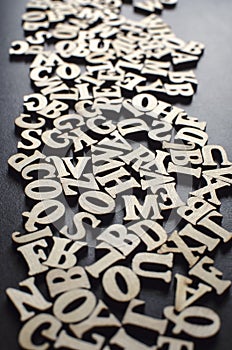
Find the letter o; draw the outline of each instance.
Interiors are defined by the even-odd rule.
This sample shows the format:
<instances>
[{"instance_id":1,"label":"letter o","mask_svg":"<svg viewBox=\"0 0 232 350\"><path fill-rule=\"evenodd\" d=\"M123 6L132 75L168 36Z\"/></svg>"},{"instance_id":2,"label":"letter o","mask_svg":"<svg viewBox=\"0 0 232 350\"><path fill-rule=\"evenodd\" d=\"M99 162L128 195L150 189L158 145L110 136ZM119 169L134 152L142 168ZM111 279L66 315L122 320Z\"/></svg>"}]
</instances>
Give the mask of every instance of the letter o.
<instances>
[{"instance_id":1,"label":"letter o","mask_svg":"<svg viewBox=\"0 0 232 350\"><path fill-rule=\"evenodd\" d=\"M133 97L132 102L133 106L138 110L144 112L152 111L156 106L157 104L157 99L153 95L142 93L144 94L139 94Z\"/></svg>"},{"instance_id":2,"label":"letter o","mask_svg":"<svg viewBox=\"0 0 232 350\"><path fill-rule=\"evenodd\" d=\"M108 296L109 296L113 299L120 302L127 302L133 299L139 294L140 290L140 281L136 274L133 271L126 267L122 266L114 266L106 271L103 277L103 282L102 280L103 287ZM126 284L127 288L127 291L122 291L122 290L118 284L117 279L117 274L120 275Z\"/></svg>"},{"instance_id":3,"label":"letter o","mask_svg":"<svg viewBox=\"0 0 232 350\"><path fill-rule=\"evenodd\" d=\"M22 16L23 21L32 22L37 22L42 21L46 19L46 14L42 11L31 11L24 13Z\"/></svg>"},{"instance_id":4,"label":"letter o","mask_svg":"<svg viewBox=\"0 0 232 350\"><path fill-rule=\"evenodd\" d=\"M55 198L59 196L62 192L62 188L61 184L54 180L46 179L40 179L32 182L27 185L25 189L25 194L30 198L36 200L43 200ZM35 188L44 188L53 188L53 190L41 191L37 191L39 192L34 191Z\"/></svg>"},{"instance_id":5,"label":"letter o","mask_svg":"<svg viewBox=\"0 0 232 350\"><path fill-rule=\"evenodd\" d=\"M94 309L96 305L96 298L93 293L88 290L82 289L78 289L76 290L72 290L67 292L63 294L55 301L53 309L54 315L61 321L65 323L74 323L79 322L86 318L91 314ZM66 313L65 310L71 303L76 302L81 299L85 300L75 309Z\"/></svg>"},{"instance_id":6,"label":"letter o","mask_svg":"<svg viewBox=\"0 0 232 350\"><path fill-rule=\"evenodd\" d=\"M87 211L94 214L107 214L112 212L115 207L115 202L112 197L111 198L108 194L98 191L90 191L83 193L79 198L79 203L82 208Z\"/></svg>"},{"instance_id":7,"label":"letter o","mask_svg":"<svg viewBox=\"0 0 232 350\"><path fill-rule=\"evenodd\" d=\"M71 79L70 80L77 78L80 75L81 71L79 67L75 64L69 63L71 64L64 64L59 66L56 71L57 75L63 79L69 80L67 79Z\"/></svg>"}]
</instances>

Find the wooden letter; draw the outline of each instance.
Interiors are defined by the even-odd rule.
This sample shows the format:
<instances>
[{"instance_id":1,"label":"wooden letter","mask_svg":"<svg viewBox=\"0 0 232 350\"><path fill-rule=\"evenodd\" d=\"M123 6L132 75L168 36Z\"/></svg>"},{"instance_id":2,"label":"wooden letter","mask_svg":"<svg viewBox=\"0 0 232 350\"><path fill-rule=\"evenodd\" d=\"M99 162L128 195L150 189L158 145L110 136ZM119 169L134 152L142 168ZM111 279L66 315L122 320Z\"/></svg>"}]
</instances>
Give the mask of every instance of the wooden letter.
<instances>
[{"instance_id":1,"label":"wooden letter","mask_svg":"<svg viewBox=\"0 0 232 350\"><path fill-rule=\"evenodd\" d=\"M57 339L54 345L55 348L69 349L76 350L101 350L103 345L105 341L105 338L101 336L96 334L92 334L92 338L94 339L95 343L96 344L93 343L78 339L75 337L71 337L70 334L69 336L65 330L62 330Z\"/></svg>"},{"instance_id":2,"label":"wooden letter","mask_svg":"<svg viewBox=\"0 0 232 350\"><path fill-rule=\"evenodd\" d=\"M23 255L23 256L27 263L29 268L28 274L30 276L41 273L49 269L45 266L41 263L41 260L44 261L48 258L47 257L43 249L37 249L41 247L46 248L47 248L48 245L45 239L42 239L35 242L26 244L16 249Z\"/></svg>"},{"instance_id":3,"label":"wooden letter","mask_svg":"<svg viewBox=\"0 0 232 350\"><path fill-rule=\"evenodd\" d=\"M46 276L46 280L49 291L51 297L54 297L59 294L70 290L75 289L81 288L90 289L90 285L88 277L83 267L79 266L76 266L66 271L59 269L53 269L48 272Z\"/></svg>"},{"instance_id":4,"label":"wooden letter","mask_svg":"<svg viewBox=\"0 0 232 350\"><path fill-rule=\"evenodd\" d=\"M119 224L115 224L110 226L100 234L97 238L97 240L106 242L107 243L111 245L117 249L123 254L127 256L140 244L140 240L137 235L133 234L128 234L127 232L127 228L124 226Z\"/></svg>"},{"instance_id":5,"label":"wooden letter","mask_svg":"<svg viewBox=\"0 0 232 350\"><path fill-rule=\"evenodd\" d=\"M72 324L69 326L72 331L77 337L81 338L84 334L90 330L94 329L95 327L100 328L111 327L115 327L119 328L121 324L120 323L115 316L111 313L107 306L100 299L96 307L93 312L87 319L76 325ZM106 315L101 315L103 312L108 314Z\"/></svg>"},{"instance_id":6,"label":"wooden letter","mask_svg":"<svg viewBox=\"0 0 232 350\"><path fill-rule=\"evenodd\" d=\"M140 290L140 282L138 278L134 272L128 268L123 266L114 266L107 270L104 275L102 281L103 287L108 296L115 300L119 302L127 302L133 299L139 294ZM126 291L122 291L121 286L118 284L117 275L123 279L127 286Z\"/></svg>"},{"instance_id":7,"label":"wooden letter","mask_svg":"<svg viewBox=\"0 0 232 350\"><path fill-rule=\"evenodd\" d=\"M168 241L174 243L175 245L174 247L170 247L166 244L163 244L161 248L159 249L158 253L162 253L160 254L172 252L173 253L178 253L183 254L189 265L191 267L198 261L200 257L194 255L194 252L201 254L205 251L206 247L205 246L195 247L189 247L184 241L178 233L177 231L174 231L169 238Z\"/></svg>"},{"instance_id":8,"label":"wooden letter","mask_svg":"<svg viewBox=\"0 0 232 350\"><path fill-rule=\"evenodd\" d=\"M156 222L152 220L144 220L136 223L132 225L128 226L128 230L130 230L134 232L146 245L147 247L148 252L157 248L165 242L167 238L167 235L165 231L161 225ZM155 239L154 240L151 236L151 230L154 235L155 235Z\"/></svg>"},{"instance_id":9,"label":"wooden letter","mask_svg":"<svg viewBox=\"0 0 232 350\"><path fill-rule=\"evenodd\" d=\"M157 195L151 195L147 194L145 198L144 203L142 206L135 195L126 195L122 196L123 200L124 200L125 206L126 215L124 216L124 220L128 221L141 219L140 218L141 215L144 219L150 218L154 220L161 219L162 219L158 205L157 199ZM138 213L139 215L135 214Z\"/></svg>"},{"instance_id":10,"label":"wooden letter","mask_svg":"<svg viewBox=\"0 0 232 350\"><path fill-rule=\"evenodd\" d=\"M206 201L202 199L195 197L190 197L187 201L188 206L183 206L177 209L177 213L183 218L194 225L205 215L209 213L211 211L215 209L215 207L210 204Z\"/></svg>"},{"instance_id":11,"label":"wooden letter","mask_svg":"<svg viewBox=\"0 0 232 350\"><path fill-rule=\"evenodd\" d=\"M115 206L115 202L110 196L103 192L99 191L89 191L81 194L79 198L79 203L82 208L87 211L94 214L106 214L110 213L114 210Z\"/></svg>"},{"instance_id":12,"label":"wooden letter","mask_svg":"<svg viewBox=\"0 0 232 350\"><path fill-rule=\"evenodd\" d=\"M222 276L222 272L217 269L213 266L208 267L208 270L205 269L204 265L211 265L215 262L210 258L206 256L205 255L189 272L190 276L195 276L202 280L202 281L207 283L213 287L216 291L217 294L220 295L224 293L226 289L228 289L231 285L231 281L227 280L222 280L218 278L218 277Z\"/></svg>"},{"instance_id":13,"label":"wooden letter","mask_svg":"<svg viewBox=\"0 0 232 350\"><path fill-rule=\"evenodd\" d=\"M208 292L212 291L212 287L210 287L204 284L198 284L198 288L197 289L189 287L193 282L191 279L177 273L175 276L177 285L176 287L175 304L175 309L179 312L189 306ZM188 295L190 294L191 296Z\"/></svg>"},{"instance_id":14,"label":"wooden letter","mask_svg":"<svg viewBox=\"0 0 232 350\"><path fill-rule=\"evenodd\" d=\"M76 264L77 260L75 253L77 252L85 246L86 246L86 243L82 242L71 242L73 241L65 238L55 237L53 237L54 244L47 260L44 264L48 266L53 267L65 269L68 269L72 267ZM69 246L68 250L64 250L66 249L68 244Z\"/></svg>"},{"instance_id":15,"label":"wooden letter","mask_svg":"<svg viewBox=\"0 0 232 350\"><path fill-rule=\"evenodd\" d=\"M65 323L75 323L81 321L90 315L93 311L96 305L96 298L93 293L88 290L82 289L76 289L65 292L57 298L54 304L53 309L54 315L60 320ZM81 299L81 305L79 302L78 306L70 311L65 311L74 301L76 302Z\"/></svg>"},{"instance_id":16,"label":"wooden letter","mask_svg":"<svg viewBox=\"0 0 232 350\"><path fill-rule=\"evenodd\" d=\"M174 334L178 334L182 331L189 335L193 337L200 338L208 338L213 336L219 331L220 327L220 320L217 314L212 310L208 308L199 306L195 306L189 307L183 311L178 315L175 314L173 306L165 307L164 312L165 317L166 317L175 324L175 326L172 331ZM201 324L191 323L185 320L185 318L201 318L207 320L212 322L206 325Z\"/></svg>"},{"instance_id":17,"label":"wooden letter","mask_svg":"<svg viewBox=\"0 0 232 350\"><path fill-rule=\"evenodd\" d=\"M184 350L182 349L189 350L194 350L194 343L192 342L186 341L181 339L177 339L170 337L163 336L159 336L158 339L157 343L158 349L163 347L163 345L167 344L170 346L166 349L171 350Z\"/></svg>"},{"instance_id":18,"label":"wooden letter","mask_svg":"<svg viewBox=\"0 0 232 350\"><path fill-rule=\"evenodd\" d=\"M60 202L56 200L46 200L38 203L32 208L31 212L23 212L23 216L27 217L28 219L25 225L26 230L30 232L34 231L38 228L35 225L36 223L41 224L50 224L55 222L61 218L64 215L65 211L65 206ZM49 213L42 217L41 218L40 214L47 211L45 210L49 210ZM51 209L51 208L55 208L56 209L51 212L51 214L49 209Z\"/></svg>"},{"instance_id":19,"label":"wooden letter","mask_svg":"<svg viewBox=\"0 0 232 350\"><path fill-rule=\"evenodd\" d=\"M6 291L7 296L9 297L17 309L20 314L20 321L24 321L32 317L36 313L33 311L28 311L25 305L27 305L37 310L44 311L42 310L47 310L53 304L49 302L45 300L45 299L38 289L35 284L35 279L36 278L32 277L30 278L25 280L19 283L19 286L24 287L26 287L30 292L31 293L21 291L13 288L8 288Z\"/></svg>"},{"instance_id":20,"label":"wooden letter","mask_svg":"<svg viewBox=\"0 0 232 350\"><path fill-rule=\"evenodd\" d=\"M142 268L142 264L147 265L145 264L164 265L171 268L173 265L173 254L171 253L164 255L162 255L154 253L137 253L133 259L132 264L132 268L135 273L139 276L148 278L161 279L167 283L171 283L171 271L169 270L165 272L158 272L154 270L152 272L150 269L148 270Z\"/></svg>"},{"instance_id":21,"label":"wooden letter","mask_svg":"<svg viewBox=\"0 0 232 350\"><path fill-rule=\"evenodd\" d=\"M36 345L33 340L35 334L41 326L46 325L45 329L42 330L41 335L45 338L55 341L58 333L62 326L62 323L53 316L49 314L42 313L37 315L31 319L25 324L20 331L19 336L19 343L21 347L25 349L38 350L44 350L49 349L50 345L49 343L44 342L40 345ZM47 324L49 324L49 327L47 327Z\"/></svg>"},{"instance_id":22,"label":"wooden letter","mask_svg":"<svg viewBox=\"0 0 232 350\"><path fill-rule=\"evenodd\" d=\"M134 309L137 307L145 304L145 302L141 300L133 299L129 304L125 314L122 321L122 324L127 325L131 325L151 330L152 331L157 332L160 334L164 334L166 330L168 321L163 319L163 320L155 318L135 312Z\"/></svg>"},{"instance_id":23,"label":"wooden letter","mask_svg":"<svg viewBox=\"0 0 232 350\"><path fill-rule=\"evenodd\" d=\"M98 250L106 250L109 252L91 265L85 268L88 273L95 278L98 278L100 274L112 265L117 262L125 259L125 256L115 249L110 245L106 243L101 243L100 245L95 248Z\"/></svg>"},{"instance_id":24,"label":"wooden letter","mask_svg":"<svg viewBox=\"0 0 232 350\"><path fill-rule=\"evenodd\" d=\"M115 345L120 348L124 350L132 350L130 349L137 350L156 350L156 347L150 347L139 341L133 338L127 334L123 328L120 328L116 334L115 334L112 339L111 337L110 344Z\"/></svg>"}]
</instances>

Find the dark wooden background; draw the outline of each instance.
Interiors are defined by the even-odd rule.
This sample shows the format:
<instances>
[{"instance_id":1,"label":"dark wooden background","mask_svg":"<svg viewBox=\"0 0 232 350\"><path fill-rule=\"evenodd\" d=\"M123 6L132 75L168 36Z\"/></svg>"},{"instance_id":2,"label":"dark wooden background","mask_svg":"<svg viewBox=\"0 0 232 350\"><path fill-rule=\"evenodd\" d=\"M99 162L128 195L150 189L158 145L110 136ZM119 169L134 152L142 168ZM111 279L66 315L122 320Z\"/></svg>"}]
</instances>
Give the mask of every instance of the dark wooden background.
<instances>
[{"instance_id":1,"label":"dark wooden background","mask_svg":"<svg viewBox=\"0 0 232 350\"><path fill-rule=\"evenodd\" d=\"M11 41L24 38L21 26L21 16L24 11L26 0L0 0L0 25L0 82L1 86L0 97L0 157L1 161L0 168L0 282L0 350L18 350L17 336L20 326L17 312L7 299L4 292L7 287L17 287L19 282L27 277L25 266L11 241L11 233L16 230L21 230L22 219L21 214L25 208L25 200L20 182L8 174L7 160L16 150L17 137L14 128L14 120L22 111L22 102L23 96L31 91L28 73L28 64L22 62L10 62L8 52ZM232 140L231 136L232 126L232 0L179 0L179 5L173 10L164 11L163 17L172 27L177 36L186 40L193 40L202 41L206 46L206 50L196 69L196 74L199 81L199 88L190 105L184 107L189 114L207 122L207 131L209 135L209 144L221 144L228 153L230 161L232 157ZM212 296L203 299L200 304L210 306L221 316L222 328L219 334L212 339L196 343L196 350L232 350L232 344L232 289L221 297ZM215 256L217 267L223 271L225 279L232 279L232 251L231 247L220 247ZM150 290L142 296L147 300L151 314L156 312L157 305L171 305L171 300L168 296L163 302L162 294ZM227 230L232 230L232 215L231 190L227 197L222 200L221 212L223 216L223 225ZM131 5L123 5L123 14L133 18L139 18L139 15L134 15Z\"/></svg>"}]
</instances>

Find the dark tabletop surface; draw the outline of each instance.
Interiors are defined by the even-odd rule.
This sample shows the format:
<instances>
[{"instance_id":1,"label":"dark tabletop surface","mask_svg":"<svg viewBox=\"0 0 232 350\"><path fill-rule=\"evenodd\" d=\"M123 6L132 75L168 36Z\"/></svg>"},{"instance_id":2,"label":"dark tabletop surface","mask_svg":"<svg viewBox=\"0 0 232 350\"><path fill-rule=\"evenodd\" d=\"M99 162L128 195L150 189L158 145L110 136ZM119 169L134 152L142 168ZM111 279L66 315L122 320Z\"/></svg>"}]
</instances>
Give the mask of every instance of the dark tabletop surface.
<instances>
[{"instance_id":1,"label":"dark tabletop surface","mask_svg":"<svg viewBox=\"0 0 232 350\"><path fill-rule=\"evenodd\" d=\"M28 64L22 62L10 62L8 52L11 41L24 38L21 27L21 15L24 11L26 0L0 0L1 13L0 32L1 37L0 60L0 80L1 86L0 105L0 155L1 162L0 169L0 262L0 350L18 350L17 335L20 325L17 312L7 299L4 292L7 287L17 287L19 282L27 277L25 266L11 241L11 232L21 230L22 220L21 214L25 208L25 200L22 188L19 181L8 174L7 160L16 150L17 136L14 129L14 120L22 111L22 97L31 91L28 73ZM165 11L162 15L166 22L171 25L177 36L186 40L194 40L203 42L206 46L206 50L195 71L199 82L199 88L191 104L183 107L189 114L207 122L207 131L209 135L209 144L220 144L226 149L230 160L232 159L232 141L231 137L232 115L232 0L179 0L179 4L176 9ZM232 328L232 289L220 298L212 295L208 298L203 299L202 304L212 308L221 316L222 328L217 337L197 343L196 350L205 350L208 346L209 350L232 350L231 332ZM231 279L232 273L232 249L220 247L217 251L215 258L216 262L216 267L223 271L225 279ZM222 200L221 212L223 216L222 224L227 230L232 230L232 213L231 196ZM162 305L162 293L154 293L150 290L143 295L152 311L158 304ZM124 5L123 12L132 18L140 18L129 5ZM165 304L172 301L166 296Z\"/></svg>"}]
</instances>

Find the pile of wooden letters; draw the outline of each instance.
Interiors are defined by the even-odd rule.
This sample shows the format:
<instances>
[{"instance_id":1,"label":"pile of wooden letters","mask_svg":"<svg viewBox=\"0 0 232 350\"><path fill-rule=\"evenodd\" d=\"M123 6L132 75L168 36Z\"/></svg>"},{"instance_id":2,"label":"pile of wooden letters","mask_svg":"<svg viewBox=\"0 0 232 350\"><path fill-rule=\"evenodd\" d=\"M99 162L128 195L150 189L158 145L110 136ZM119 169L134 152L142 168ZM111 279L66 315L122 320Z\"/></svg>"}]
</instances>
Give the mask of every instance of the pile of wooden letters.
<instances>
[{"instance_id":1,"label":"pile of wooden letters","mask_svg":"<svg viewBox=\"0 0 232 350\"><path fill-rule=\"evenodd\" d=\"M23 112L14 120L22 135L18 144L18 153L9 158L9 165L14 173L20 173L29 209L23 213L24 229L20 232L14 232L12 237L18 252L26 262L28 275L18 289L8 287L7 295L14 304L23 323L19 336L19 344L23 349L34 350L59 349L94 350L156 350L160 349L179 350L194 350L194 339L213 337L220 329L220 317L210 308L201 305L201 299L205 294L222 295L230 286L231 282L221 278L222 272L216 268L212 257L217 247L228 242L232 235L220 225L220 197L231 185L232 164L221 146L207 144L206 123L188 115L182 108L171 104L175 102L189 102L197 89L197 81L193 70L203 53L204 45L194 41L185 42L177 37L159 15L163 8L175 5L175 0L152 0L135 2L134 8L144 11L146 15L139 21L130 20L121 15L121 0L71 0L67 1L31 0L22 18L25 40L14 41L10 49L12 60L20 56L30 62L30 78L34 92L24 96ZM150 291L175 290L172 303L164 307L162 315L149 314L150 305L143 300L142 293L148 287ZM184 199L178 188L185 183L191 184L190 192ZM170 233L166 228L171 216L177 223Z\"/></svg>"}]
</instances>

